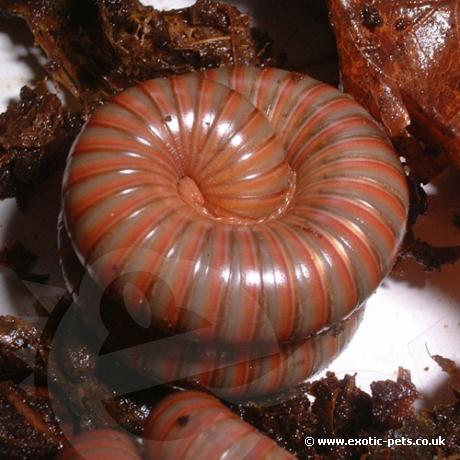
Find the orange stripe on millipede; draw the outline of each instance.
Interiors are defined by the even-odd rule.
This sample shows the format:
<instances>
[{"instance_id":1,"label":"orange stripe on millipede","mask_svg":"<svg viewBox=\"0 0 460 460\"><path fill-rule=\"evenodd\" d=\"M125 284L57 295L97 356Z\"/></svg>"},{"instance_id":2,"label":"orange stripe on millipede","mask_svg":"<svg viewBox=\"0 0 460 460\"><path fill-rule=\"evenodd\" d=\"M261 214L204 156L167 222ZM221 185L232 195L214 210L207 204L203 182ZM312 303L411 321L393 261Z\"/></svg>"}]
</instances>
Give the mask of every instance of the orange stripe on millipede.
<instances>
[{"instance_id":1,"label":"orange stripe on millipede","mask_svg":"<svg viewBox=\"0 0 460 460\"><path fill-rule=\"evenodd\" d=\"M308 128L316 116L317 112L312 112L311 108L314 98L324 97L326 95L334 95L326 85L319 85L311 89L310 92L300 99L295 106L289 116L280 122L279 130L286 136L292 138L297 135L298 135L303 126ZM341 96L335 96L334 98L328 101L325 105L336 104L341 108L356 107L355 104L348 99ZM303 121L299 125L299 117ZM350 102L347 105L345 101Z\"/></svg>"},{"instance_id":2,"label":"orange stripe on millipede","mask_svg":"<svg viewBox=\"0 0 460 460\"><path fill-rule=\"evenodd\" d=\"M131 231L127 231L123 238L119 243L118 247L121 248L129 249L129 251L115 251L108 255L105 265L112 268L118 266L118 273L124 273L123 268L127 258L131 252L130 250L136 247L146 239L147 235L151 232L151 228L153 224L158 225L170 216L174 211L167 208L159 208L156 213L152 213L147 209L142 220L133 225ZM111 274L113 274L113 270L111 270Z\"/></svg>"},{"instance_id":3,"label":"orange stripe on millipede","mask_svg":"<svg viewBox=\"0 0 460 460\"><path fill-rule=\"evenodd\" d=\"M223 304L223 297L224 287L220 277L221 275L219 267L226 266L226 262L229 256L228 251L228 241L230 236L229 228L220 226L215 229L217 234L213 240L215 249L210 264L209 268L211 272L210 285L206 292L205 297L202 303L201 314L203 318L209 322L209 327L206 328L200 336L201 339L210 339L216 332L219 328L219 321L218 319L222 312L222 308L225 308ZM218 282L212 282L213 276L218 278Z\"/></svg>"},{"instance_id":4,"label":"orange stripe on millipede","mask_svg":"<svg viewBox=\"0 0 460 460\"><path fill-rule=\"evenodd\" d=\"M188 219L181 216L179 216L177 212L173 214L176 219L172 227L170 232L164 232L160 239L155 238L151 246L144 248L156 255L150 259L146 259L140 271L144 273L144 275L138 277L136 285L141 292L147 292L152 286L152 276L156 275L164 261L165 255L173 243L177 235L182 232L184 227L188 225ZM174 286L171 290L174 292Z\"/></svg>"},{"instance_id":5,"label":"orange stripe on millipede","mask_svg":"<svg viewBox=\"0 0 460 460\"><path fill-rule=\"evenodd\" d=\"M335 230L336 235L343 235L346 239L351 241L356 249L357 256L364 261L372 276L374 283L376 287L380 279L383 274L381 274L379 261L374 252L371 251L363 233L357 232L355 228L352 228L344 222L333 215L332 213L317 209L310 209L309 216L311 218L316 218L317 222L321 222L325 225L330 226L330 230Z\"/></svg>"},{"instance_id":6,"label":"orange stripe on millipede","mask_svg":"<svg viewBox=\"0 0 460 460\"><path fill-rule=\"evenodd\" d=\"M87 237L81 240L81 244L85 247L88 254L91 254L104 236L108 231L112 227L132 213L151 203L152 199L150 196L143 196L141 195L119 206L116 210L116 214L107 216L99 220L95 226L91 228Z\"/></svg>"},{"instance_id":7,"label":"orange stripe on millipede","mask_svg":"<svg viewBox=\"0 0 460 460\"><path fill-rule=\"evenodd\" d=\"M327 263L327 264L334 268L334 272L341 280L343 284L343 288L342 291L346 300L345 305L345 310L348 312L352 310L352 306L358 301L357 288L355 280L348 257L342 246L334 239L333 235L326 233L324 229L319 227L307 217L308 226L320 236L318 242L323 249L322 256Z\"/></svg>"},{"instance_id":8,"label":"orange stripe on millipede","mask_svg":"<svg viewBox=\"0 0 460 460\"><path fill-rule=\"evenodd\" d=\"M112 172L118 172L127 171L132 174L139 173L150 174L155 173L155 180L165 180L165 174L167 179L171 180L175 179L174 171L169 168L163 163L157 162L153 165L147 162L145 158L125 158L121 157L115 159L108 164L106 160L103 159L90 161L86 166L76 166L69 177L69 186L76 185L84 181L92 178L96 176Z\"/></svg>"},{"instance_id":9,"label":"orange stripe on millipede","mask_svg":"<svg viewBox=\"0 0 460 460\"><path fill-rule=\"evenodd\" d=\"M358 158L344 159L342 158L338 160L329 162L319 167L315 170L314 174L310 173L309 175L309 179L321 175L334 172L334 170L346 169L347 168L355 174L360 171L363 178L370 172L386 176L390 179L398 183L401 188L404 187L406 182L404 178L396 168L392 165L378 160Z\"/></svg>"},{"instance_id":10,"label":"orange stripe on millipede","mask_svg":"<svg viewBox=\"0 0 460 460\"><path fill-rule=\"evenodd\" d=\"M207 230L204 225L198 225L196 229L191 244L178 256L182 262L177 269L176 274L177 278L181 280L180 284L175 287L174 292L175 300L178 308L170 314L169 319L172 324L178 324L180 320L180 312L186 304L186 299L190 288L190 284L193 278L193 271L195 267L194 263L201 251Z\"/></svg>"},{"instance_id":11,"label":"orange stripe on millipede","mask_svg":"<svg viewBox=\"0 0 460 460\"><path fill-rule=\"evenodd\" d=\"M144 181L136 175L127 175L119 177L116 182L109 184L111 185L102 184L98 187L93 188L90 196L89 194L77 200L72 200L73 210L71 218L75 221L82 217L88 210L107 198L121 194L127 191L134 190L147 185L153 185L150 180ZM141 198L136 198L142 202L147 199L145 197ZM154 197L150 196L148 201L151 202ZM164 194L163 199L167 198ZM131 202L135 203L134 198Z\"/></svg>"},{"instance_id":12,"label":"orange stripe on millipede","mask_svg":"<svg viewBox=\"0 0 460 460\"><path fill-rule=\"evenodd\" d=\"M317 254L316 257L312 252L311 248L301 239L295 231L283 222L280 222L277 229L284 234L286 239L290 241L297 247L299 252L305 259L305 263L307 266L309 277L308 277L311 284L311 291L316 292L318 297L321 299L315 312L306 313L318 319L317 320L314 329L319 330L327 323L329 314L328 303L329 303L328 290L326 286L326 281L322 275L322 265Z\"/></svg>"},{"instance_id":13,"label":"orange stripe on millipede","mask_svg":"<svg viewBox=\"0 0 460 460\"><path fill-rule=\"evenodd\" d=\"M331 193L334 193L341 188L345 190L350 189L356 192L362 192L363 199L368 196L371 198L379 200L387 205L393 212L398 219L405 220L407 214L405 206L398 197L386 190L381 188L377 182L360 178L356 178L340 177L342 178L330 179L323 179L316 182L309 188L313 191L319 188L323 188L330 187ZM368 203L371 200L367 200Z\"/></svg>"},{"instance_id":14,"label":"orange stripe on millipede","mask_svg":"<svg viewBox=\"0 0 460 460\"><path fill-rule=\"evenodd\" d=\"M275 324L274 327L277 337L281 342L285 342L293 334L295 325L296 315L295 297L294 296L295 290L289 263L281 243L272 231L270 227L260 229L271 249L272 255L272 260L274 264L273 269L275 273L283 274L284 282L280 285L277 279L276 294L279 300L280 309L282 312L282 324Z\"/></svg>"},{"instance_id":15,"label":"orange stripe on millipede","mask_svg":"<svg viewBox=\"0 0 460 460\"><path fill-rule=\"evenodd\" d=\"M331 124L310 137L306 136L298 136L295 140L293 144L289 146L289 150L295 153L295 157L290 156L289 159L294 168L298 168L303 161L305 161L311 151L320 147L327 140L333 139L340 136L344 137L343 134L355 128L371 127L372 125L371 121L358 116L349 116L335 121Z\"/></svg>"},{"instance_id":16,"label":"orange stripe on millipede","mask_svg":"<svg viewBox=\"0 0 460 460\"><path fill-rule=\"evenodd\" d=\"M106 139L98 139L96 136L84 135L76 146L73 155L78 156L85 154L90 154L96 151L108 151L112 150L126 152L131 152L135 153L138 152L147 156L150 156L152 151L152 147L132 140L114 137Z\"/></svg>"},{"instance_id":17,"label":"orange stripe on millipede","mask_svg":"<svg viewBox=\"0 0 460 460\"><path fill-rule=\"evenodd\" d=\"M385 222L380 219L378 215L375 214L375 210L366 203L355 201L350 198L338 195L334 196L314 195L313 194L305 198L306 204L314 203L318 203L319 206L327 206L330 208L339 207L344 211L348 211L352 217L361 219L362 222L367 222L373 230L378 232L379 236L384 240L388 248L391 248L395 243L396 236L394 230Z\"/></svg>"},{"instance_id":18,"label":"orange stripe on millipede","mask_svg":"<svg viewBox=\"0 0 460 460\"><path fill-rule=\"evenodd\" d=\"M131 137L137 137L143 140L142 142L150 146L152 141L152 132L135 122L127 119L120 115L111 115L107 113L102 114L97 114L91 118L91 125L95 127L117 131ZM107 135L111 134L110 130Z\"/></svg>"},{"instance_id":19,"label":"orange stripe on millipede","mask_svg":"<svg viewBox=\"0 0 460 460\"><path fill-rule=\"evenodd\" d=\"M290 143L294 140L293 135L296 133L291 131L296 125L296 131L301 126L307 124L316 111L312 111L312 107L326 95L333 94L328 86L321 83L318 83L307 89L303 96L299 99L294 107L292 116L285 119L285 120L278 128L286 137L286 141ZM302 118L294 122L293 118L297 114L302 114ZM290 146L288 151L292 150L292 146ZM292 129L288 129L290 125Z\"/></svg>"},{"instance_id":20,"label":"orange stripe on millipede","mask_svg":"<svg viewBox=\"0 0 460 460\"><path fill-rule=\"evenodd\" d=\"M302 167L308 166L311 171L317 166L315 165L332 160L324 160L328 158L334 159L338 157L348 155L350 159L355 158L371 159L375 157L369 157L370 153L374 151L374 156L377 152L379 158L383 161L384 156L386 164L399 168L400 162L395 156L390 163L389 155L392 153L392 148L384 138L359 136L361 137L350 137L336 140L331 145L322 147L309 155ZM404 177L400 170L401 177ZM404 188L408 188L406 183ZM360 152L358 156L357 151Z\"/></svg>"},{"instance_id":21,"label":"orange stripe on millipede","mask_svg":"<svg viewBox=\"0 0 460 460\"><path fill-rule=\"evenodd\" d=\"M245 298L249 299L249 305L247 306L247 312L244 318L243 324L239 323L237 338L237 342L244 342L244 337L256 337L257 327L260 307L259 304L259 290L254 278L257 270L257 255L255 249L255 244L251 231L247 228L241 228L238 234L239 245L242 249L241 254L242 259L241 263L244 268L242 275L242 290ZM250 308L253 311L248 311Z\"/></svg>"}]
</instances>

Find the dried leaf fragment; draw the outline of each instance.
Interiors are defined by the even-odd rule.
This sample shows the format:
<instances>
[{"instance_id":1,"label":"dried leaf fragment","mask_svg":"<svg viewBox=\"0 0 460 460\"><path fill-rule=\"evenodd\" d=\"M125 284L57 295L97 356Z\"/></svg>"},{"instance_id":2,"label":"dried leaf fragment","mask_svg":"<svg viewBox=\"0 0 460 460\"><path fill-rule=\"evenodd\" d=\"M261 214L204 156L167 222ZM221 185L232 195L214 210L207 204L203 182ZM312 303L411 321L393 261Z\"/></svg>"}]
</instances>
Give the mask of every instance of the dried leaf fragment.
<instances>
[{"instance_id":1,"label":"dried leaf fragment","mask_svg":"<svg viewBox=\"0 0 460 460\"><path fill-rule=\"evenodd\" d=\"M433 1L428 0L329 0L331 18L337 39L344 88L369 110L376 119L381 121L395 145L406 158L413 173L426 182L443 169L449 161L460 166L460 64L460 0Z\"/></svg>"}]
</instances>

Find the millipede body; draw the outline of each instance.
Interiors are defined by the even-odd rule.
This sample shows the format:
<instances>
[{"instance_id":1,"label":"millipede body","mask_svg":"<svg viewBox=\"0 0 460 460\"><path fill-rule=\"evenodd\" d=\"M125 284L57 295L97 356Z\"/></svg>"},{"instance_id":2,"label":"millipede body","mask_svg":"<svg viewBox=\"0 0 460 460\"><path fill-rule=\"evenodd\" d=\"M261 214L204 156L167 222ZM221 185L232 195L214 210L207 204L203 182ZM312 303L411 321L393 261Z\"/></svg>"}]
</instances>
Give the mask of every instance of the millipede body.
<instances>
[{"instance_id":1,"label":"millipede body","mask_svg":"<svg viewBox=\"0 0 460 460\"><path fill-rule=\"evenodd\" d=\"M187 459L220 460L261 459L268 460L295 460L294 456L279 446L272 440L258 431L251 425L245 422L210 394L189 391L177 393L165 399L155 408L147 421L144 438L146 460L183 460Z\"/></svg>"},{"instance_id":2,"label":"millipede body","mask_svg":"<svg viewBox=\"0 0 460 460\"><path fill-rule=\"evenodd\" d=\"M155 369L160 378L172 378L191 373L208 386L225 388L225 393L265 394L304 380L311 372L332 359L353 333L361 307L391 269L405 230L408 207L408 190L403 169L390 143L368 113L350 97L305 75L272 68L230 67L144 82L123 92L96 111L76 141L68 160L63 187L63 216L66 232L81 264L103 289L109 289L112 298L166 336L185 334L186 349L203 346L209 359L191 364L181 361L181 353L166 354L161 365L148 365L150 354L137 356L143 369ZM251 366L238 370L209 373L211 367L230 368L212 354L228 353L229 348ZM283 370L268 383L249 385L278 366ZM274 348L278 349L256 365L253 356ZM287 359L293 349L299 350L295 361ZM343 320L344 328L330 329Z\"/></svg>"}]
</instances>

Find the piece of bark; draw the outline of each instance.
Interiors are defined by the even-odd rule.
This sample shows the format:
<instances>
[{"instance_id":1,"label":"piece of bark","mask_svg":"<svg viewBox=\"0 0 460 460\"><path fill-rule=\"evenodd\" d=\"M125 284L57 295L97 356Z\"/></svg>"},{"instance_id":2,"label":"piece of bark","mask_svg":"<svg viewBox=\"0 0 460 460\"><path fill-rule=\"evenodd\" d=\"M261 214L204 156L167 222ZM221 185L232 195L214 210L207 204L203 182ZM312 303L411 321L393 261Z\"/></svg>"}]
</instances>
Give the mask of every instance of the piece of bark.
<instances>
[{"instance_id":1,"label":"piece of bark","mask_svg":"<svg viewBox=\"0 0 460 460\"><path fill-rule=\"evenodd\" d=\"M82 121L78 114L72 114L63 107L59 98L48 90L46 82L42 80L34 90L27 87L22 88L19 101L10 103L5 113L0 115L0 199L17 196L21 198L32 188L34 184L41 180L57 167L63 165L71 144L81 125Z\"/></svg>"},{"instance_id":2,"label":"piece of bark","mask_svg":"<svg viewBox=\"0 0 460 460\"><path fill-rule=\"evenodd\" d=\"M387 429L397 429L403 425L404 420L415 416L414 402L420 397L413 382L412 384L410 373L406 370L400 367L396 382L389 380L371 383L372 401L372 410L374 423Z\"/></svg>"},{"instance_id":3,"label":"piece of bark","mask_svg":"<svg viewBox=\"0 0 460 460\"><path fill-rule=\"evenodd\" d=\"M44 385L46 381L46 357L48 353L47 345L41 342L39 330L35 327L26 322L12 316L0 316L0 380L13 380L18 383L32 374L37 382Z\"/></svg>"},{"instance_id":4,"label":"piece of bark","mask_svg":"<svg viewBox=\"0 0 460 460\"><path fill-rule=\"evenodd\" d=\"M28 459L32 460L49 459L63 446L64 437L58 422L54 416L46 390L32 388L24 389L11 382L0 382L0 458L12 460L24 460Z\"/></svg>"},{"instance_id":5,"label":"piece of bark","mask_svg":"<svg viewBox=\"0 0 460 460\"><path fill-rule=\"evenodd\" d=\"M460 401L460 369L455 363L455 362L447 358L443 357L439 355L435 355L431 357L442 369L445 372L449 375L449 384L455 395Z\"/></svg>"},{"instance_id":6,"label":"piece of bark","mask_svg":"<svg viewBox=\"0 0 460 460\"><path fill-rule=\"evenodd\" d=\"M43 330L23 319L13 316L0 316L0 380L11 380L18 383L31 376L36 384L40 386L45 386L48 378L48 358L52 345L53 335L70 304L70 299L65 296L59 300L51 313L47 313L48 319Z\"/></svg>"},{"instance_id":7,"label":"piece of bark","mask_svg":"<svg viewBox=\"0 0 460 460\"><path fill-rule=\"evenodd\" d=\"M265 48L259 46L253 38L249 16L243 14L234 6L210 0L198 0L196 4L185 9L162 12L141 4L139 0L37 0L32 2L25 0L0 0L0 12L24 18L32 31L36 42L43 50L49 59L47 69L55 81L70 92L89 112L99 103L117 92L142 80L230 64L258 65L263 64Z\"/></svg>"},{"instance_id":8,"label":"piece of bark","mask_svg":"<svg viewBox=\"0 0 460 460\"><path fill-rule=\"evenodd\" d=\"M460 72L460 4L458 0L449 0L438 2L426 0L329 0L329 4L332 24L336 34L344 89L350 93L382 123L401 155L405 156L414 175L426 182L443 169L448 162L453 162L460 166L460 94L459 86Z\"/></svg>"}]
</instances>

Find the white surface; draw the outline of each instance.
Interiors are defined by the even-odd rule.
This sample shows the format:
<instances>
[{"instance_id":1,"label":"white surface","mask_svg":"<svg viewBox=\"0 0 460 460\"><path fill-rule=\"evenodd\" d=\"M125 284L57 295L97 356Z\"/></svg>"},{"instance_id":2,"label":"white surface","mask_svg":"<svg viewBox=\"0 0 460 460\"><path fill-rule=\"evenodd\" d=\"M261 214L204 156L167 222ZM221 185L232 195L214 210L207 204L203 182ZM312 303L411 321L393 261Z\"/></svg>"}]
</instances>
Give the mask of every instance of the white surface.
<instances>
[{"instance_id":1,"label":"white surface","mask_svg":"<svg viewBox=\"0 0 460 460\"><path fill-rule=\"evenodd\" d=\"M349 347L329 368L340 375L358 372L358 383L365 386L372 380L395 377L398 366L404 366L412 372L413 380L429 400L444 401L448 393L445 385L446 377L430 357L428 352L455 359L460 365L460 264L447 267L440 273L426 273L414 263L404 263L404 275L397 278L389 278L368 303L367 311L363 323ZM62 285L56 268L57 254L55 240L55 224L59 200L59 177L49 181L29 205L26 212L19 212L13 199L0 202L0 243L18 239L37 251L41 259L36 272L53 272L52 288L23 282L7 269L0 267L0 313L31 314L34 298L45 299L51 309L56 299L62 292ZM0 26L0 109L4 109L9 99L17 96L19 88L26 83L31 83L40 71L37 64L40 54L33 50L31 37L18 21L8 22L2 19ZM453 215L460 212L460 172L448 170L431 188L431 215L420 220L418 227L419 235L435 243L445 245L460 244L460 229L452 224ZM309 24L310 35L320 42L324 39L318 33L308 17L293 11L295 1L289 1L284 10L292 13L292 20L279 21L281 12L272 13L270 8L279 8L279 2L247 0L246 4L250 6L260 23L275 37L282 37L303 24ZM310 41L307 47L304 36L289 34L289 47L296 47L295 60L301 64L303 52L315 55L317 43ZM186 0L145 2L161 7L181 7L193 2Z\"/></svg>"}]
</instances>

